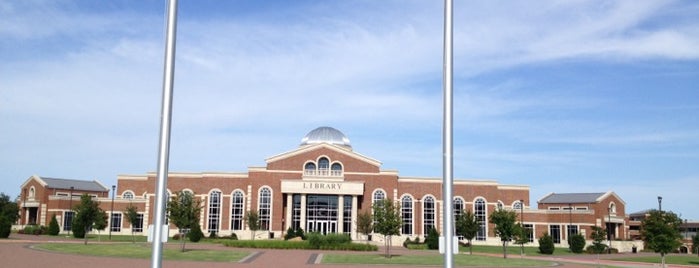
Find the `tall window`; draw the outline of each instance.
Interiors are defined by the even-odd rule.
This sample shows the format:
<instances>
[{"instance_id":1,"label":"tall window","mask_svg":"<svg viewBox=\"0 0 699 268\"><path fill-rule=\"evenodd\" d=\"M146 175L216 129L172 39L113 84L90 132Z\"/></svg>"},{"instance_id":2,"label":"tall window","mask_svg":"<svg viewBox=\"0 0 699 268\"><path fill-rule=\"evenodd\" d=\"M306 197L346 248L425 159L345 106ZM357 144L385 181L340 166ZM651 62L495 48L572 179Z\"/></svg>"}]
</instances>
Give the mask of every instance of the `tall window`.
<instances>
[{"instance_id":1,"label":"tall window","mask_svg":"<svg viewBox=\"0 0 699 268\"><path fill-rule=\"evenodd\" d=\"M531 243L535 242L534 241L534 231L533 224L523 224L524 229L528 231L528 241Z\"/></svg>"},{"instance_id":2,"label":"tall window","mask_svg":"<svg viewBox=\"0 0 699 268\"><path fill-rule=\"evenodd\" d=\"M137 216L136 220L133 224L132 229L133 227L133 232L143 232L143 219L144 215L142 213L138 213Z\"/></svg>"},{"instance_id":3,"label":"tall window","mask_svg":"<svg viewBox=\"0 0 699 268\"><path fill-rule=\"evenodd\" d=\"M72 211L65 211L64 214L64 219L63 230L66 231L71 231L72 229L72 221L74 214L74 212Z\"/></svg>"},{"instance_id":4,"label":"tall window","mask_svg":"<svg viewBox=\"0 0 699 268\"><path fill-rule=\"evenodd\" d=\"M423 235L427 235L430 229L435 228L435 202L433 197L429 196L423 198Z\"/></svg>"},{"instance_id":5,"label":"tall window","mask_svg":"<svg viewBox=\"0 0 699 268\"><path fill-rule=\"evenodd\" d=\"M576 225L567 225L567 237L569 240L571 236L577 234L578 232L578 226Z\"/></svg>"},{"instance_id":6,"label":"tall window","mask_svg":"<svg viewBox=\"0 0 699 268\"><path fill-rule=\"evenodd\" d=\"M338 163L333 163L331 166L331 176L341 176L342 174L342 165Z\"/></svg>"},{"instance_id":7,"label":"tall window","mask_svg":"<svg viewBox=\"0 0 699 268\"><path fill-rule=\"evenodd\" d=\"M401 212L402 224L401 233L405 235L413 235L413 200L410 196L406 196L402 197L401 202Z\"/></svg>"},{"instance_id":8,"label":"tall window","mask_svg":"<svg viewBox=\"0 0 699 268\"><path fill-rule=\"evenodd\" d=\"M328 175L329 165L329 161L327 158L323 157L318 160L318 167L319 175L323 176L327 176Z\"/></svg>"},{"instance_id":9,"label":"tall window","mask_svg":"<svg viewBox=\"0 0 699 268\"><path fill-rule=\"evenodd\" d=\"M112 213L111 216L111 223L110 225L111 231L115 232L119 232L121 231L122 213Z\"/></svg>"},{"instance_id":10,"label":"tall window","mask_svg":"<svg viewBox=\"0 0 699 268\"><path fill-rule=\"evenodd\" d=\"M347 234L350 234L352 229L352 196L346 194L343 198L344 205L343 214L343 232Z\"/></svg>"},{"instance_id":11,"label":"tall window","mask_svg":"<svg viewBox=\"0 0 699 268\"><path fill-rule=\"evenodd\" d=\"M214 191L209 194L209 221L207 225L210 233L214 233L218 232L218 226L221 219L221 192L217 191Z\"/></svg>"},{"instance_id":12,"label":"tall window","mask_svg":"<svg viewBox=\"0 0 699 268\"><path fill-rule=\"evenodd\" d=\"M376 191L375 189L373 196L372 205L376 203L381 200L385 199L386 197L386 193L381 189L377 189Z\"/></svg>"},{"instance_id":13,"label":"tall window","mask_svg":"<svg viewBox=\"0 0 699 268\"><path fill-rule=\"evenodd\" d=\"M557 244L561 242L561 232L560 234L561 229L560 225L550 225L549 228L550 228L549 232L553 239L553 242Z\"/></svg>"},{"instance_id":14,"label":"tall window","mask_svg":"<svg viewBox=\"0 0 699 268\"><path fill-rule=\"evenodd\" d=\"M474 215L476 219L480 226L478 231L476 235L476 240L484 241L486 238L487 215L486 208L486 201L482 198L478 198L474 203Z\"/></svg>"},{"instance_id":15,"label":"tall window","mask_svg":"<svg viewBox=\"0 0 699 268\"><path fill-rule=\"evenodd\" d=\"M464 213L464 201L462 198L458 197L455 197L453 203L453 212L454 216L458 216Z\"/></svg>"},{"instance_id":16,"label":"tall window","mask_svg":"<svg viewBox=\"0 0 699 268\"><path fill-rule=\"evenodd\" d=\"M232 202L231 207L231 230L243 230L244 208L244 196L242 191L238 190L233 192L231 202Z\"/></svg>"},{"instance_id":17,"label":"tall window","mask_svg":"<svg viewBox=\"0 0 699 268\"><path fill-rule=\"evenodd\" d=\"M295 231L302 228L301 225L301 195L299 194L293 194L292 199L293 204L292 211L292 229Z\"/></svg>"},{"instance_id":18,"label":"tall window","mask_svg":"<svg viewBox=\"0 0 699 268\"><path fill-rule=\"evenodd\" d=\"M259 210L260 224L261 230L270 230L271 218L271 204L272 200L271 191L268 187L264 187L260 189L259 200Z\"/></svg>"}]
</instances>

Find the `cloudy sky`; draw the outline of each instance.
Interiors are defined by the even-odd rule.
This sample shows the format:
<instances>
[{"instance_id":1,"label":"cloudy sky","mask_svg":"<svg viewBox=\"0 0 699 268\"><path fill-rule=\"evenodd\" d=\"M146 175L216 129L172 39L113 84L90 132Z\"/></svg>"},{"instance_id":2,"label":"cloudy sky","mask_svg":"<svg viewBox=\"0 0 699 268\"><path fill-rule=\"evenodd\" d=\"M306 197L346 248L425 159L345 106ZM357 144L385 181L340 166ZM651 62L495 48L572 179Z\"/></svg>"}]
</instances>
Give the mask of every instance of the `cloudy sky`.
<instances>
[{"instance_id":1,"label":"cloudy sky","mask_svg":"<svg viewBox=\"0 0 699 268\"><path fill-rule=\"evenodd\" d=\"M530 185L532 202L551 192L616 192L627 202L627 213L657 207L657 196L663 196L663 207L682 214L682 218L699 219L699 98L699 1L455 1L454 50L454 172L457 179L493 179L505 184ZM384 169L399 170L401 176L441 177L442 75L443 1L180 1L170 171L246 171L249 166L263 166L265 158L296 148L304 135L318 126L332 126L344 132L351 140L355 151L382 161ZM20 184L34 174L50 177L96 180L112 186L118 174L140 174L156 170L163 69L165 1L0 1L0 180L0 191L17 197Z\"/></svg>"}]
</instances>

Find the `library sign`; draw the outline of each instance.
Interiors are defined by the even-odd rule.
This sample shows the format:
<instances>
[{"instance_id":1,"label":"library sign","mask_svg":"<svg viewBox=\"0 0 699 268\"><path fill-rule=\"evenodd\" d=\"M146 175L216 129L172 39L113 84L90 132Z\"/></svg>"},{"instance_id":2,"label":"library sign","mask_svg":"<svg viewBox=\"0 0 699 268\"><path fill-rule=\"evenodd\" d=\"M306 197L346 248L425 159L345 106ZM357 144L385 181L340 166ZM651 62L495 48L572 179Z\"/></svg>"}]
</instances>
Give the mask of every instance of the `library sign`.
<instances>
[{"instance_id":1,"label":"library sign","mask_svg":"<svg viewBox=\"0 0 699 268\"><path fill-rule=\"evenodd\" d=\"M364 191L364 186L363 182L330 181L317 181L281 180L281 187L282 193L295 193L318 194L348 195L362 195Z\"/></svg>"}]
</instances>

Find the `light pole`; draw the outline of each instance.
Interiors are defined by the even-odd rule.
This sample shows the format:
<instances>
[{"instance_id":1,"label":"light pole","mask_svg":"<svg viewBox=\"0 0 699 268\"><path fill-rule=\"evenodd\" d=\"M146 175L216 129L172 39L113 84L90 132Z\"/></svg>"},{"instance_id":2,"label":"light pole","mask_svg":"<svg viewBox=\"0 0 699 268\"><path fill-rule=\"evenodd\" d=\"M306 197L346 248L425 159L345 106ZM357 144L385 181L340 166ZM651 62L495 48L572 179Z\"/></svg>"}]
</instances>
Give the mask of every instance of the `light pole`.
<instances>
[{"instance_id":1,"label":"light pole","mask_svg":"<svg viewBox=\"0 0 699 268\"><path fill-rule=\"evenodd\" d=\"M73 197L73 193L74 187L72 186L70 187L69 200L69 210L71 214L71 228L67 231L69 231L69 235L72 230L72 222L74 217L73 212L72 205Z\"/></svg>"},{"instance_id":2,"label":"light pole","mask_svg":"<svg viewBox=\"0 0 699 268\"><path fill-rule=\"evenodd\" d=\"M657 197L658 203L658 205L659 211L663 212L662 211L662 197L660 196Z\"/></svg>"},{"instance_id":3,"label":"light pole","mask_svg":"<svg viewBox=\"0 0 699 268\"><path fill-rule=\"evenodd\" d=\"M572 231L572 205L571 203L567 204L569 205L568 210L569 208L569 222L567 236L569 243L570 246L570 238Z\"/></svg>"},{"instance_id":4,"label":"light pole","mask_svg":"<svg viewBox=\"0 0 699 268\"><path fill-rule=\"evenodd\" d=\"M520 202L520 222L522 229L523 234L527 234L528 237L528 235L524 226L524 216L523 212L524 208L524 200L519 200ZM521 243L520 246L521 246L520 253L521 257L523 254L523 244L525 243Z\"/></svg>"},{"instance_id":5,"label":"light pole","mask_svg":"<svg viewBox=\"0 0 699 268\"><path fill-rule=\"evenodd\" d=\"M611 254L611 250L612 246L611 241L611 207L608 207L608 213L607 230L608 242L609 246L608 250L608 254Z\"/></svg>"},{"instance_id":6,"label":"light pole","mask_svg":"<svg viewBox=\"0 0 699 268\"><path fill-rule=\"evenodd\" d=\"M112 185L112 197L111 204L110 217L109 236L109 240L111 240L112 234L112 229L111 227L113 218L114 204L115 192L116 186L114 185Z\"/></svg>"}]
</instances>

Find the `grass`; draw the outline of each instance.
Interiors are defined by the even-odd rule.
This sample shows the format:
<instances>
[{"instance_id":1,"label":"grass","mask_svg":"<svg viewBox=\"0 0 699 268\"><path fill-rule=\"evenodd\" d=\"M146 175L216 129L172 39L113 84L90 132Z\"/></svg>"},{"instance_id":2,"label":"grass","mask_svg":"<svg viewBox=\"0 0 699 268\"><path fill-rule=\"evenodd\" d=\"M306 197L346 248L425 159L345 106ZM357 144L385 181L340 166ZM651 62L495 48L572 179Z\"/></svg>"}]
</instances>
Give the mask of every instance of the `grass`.
<instances>
[{"instance_id":1,"label":"grass","mask_svg":"<svg viewBox=\"0 0 699 268\"><path fill-rule=\"evenodd\" d=\"M397 256L395 255L390 258L386 258L381 254L323 254L322 264L366 264L399 265L443 265L443 256L438 254L430 255L403 255ZM454 264L457 266L476 266L501 267L505 266L516 267L533 267L552 266L554 263L548 261L532 260L516 258L512 258L504 259L499 257L495 257L472 255L466 255L460 254L454 256Z\"/></svg>"},{"instance_id":2,"label":"grass","mask_svg":"<svg viewBox=\"0 0 699 268\"><path fill-rule=\"evenodd\" d=\"M667 255L665 259L667 264L690 265L694 265L699 266L699 258L695 255ZM643 256L635 257L615 258L612 260L619 261L643 262L646 263L655 263L659 264L661 262L661 258L659 254L655 256Z\"/></svg>"},{"instance_id":3,"label":"grass","mask_svg":"<svg viewBox=\"0 0 699 268\"><path fill-rule=\"evenodd\" d=\"M114 257L135 258L147 259L151 257L152 248L149 244L138 243L134 244L129 243L107 244L90 244L86 245L73 243L50 243L37 245L35 247L43 250L82 255ZM248 255L248 253L225 250L191 249L186 250L182 253L179 248L165 248L163 251L163 260L170 260L204 261L221 262L236 262Z\"/></svg>"},{"instance_id":4,"label":"grass","mask_svg":"<svg viewBox=\"0 0 699 268\"><path fill-rule=\"evenodd\" d=\"M567 248L555 248L553 255L543 254L539 253L538 247L524 246L524 254L528 256L547 256L576 255ZM473 245L473 253L479 253L502 254L502 246L493 246L477 245ZM509 256L520 255L520 245L508 245L507 250ZM469 252L469 247L460 246L459 251L462 252Z\"/></svg>"}]
</instances>

